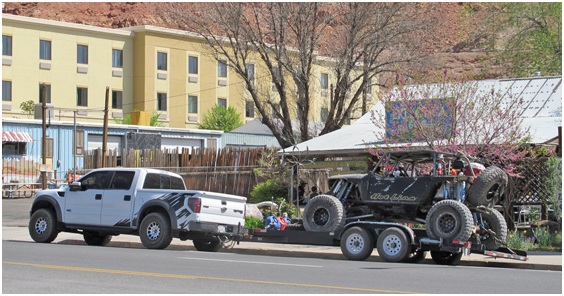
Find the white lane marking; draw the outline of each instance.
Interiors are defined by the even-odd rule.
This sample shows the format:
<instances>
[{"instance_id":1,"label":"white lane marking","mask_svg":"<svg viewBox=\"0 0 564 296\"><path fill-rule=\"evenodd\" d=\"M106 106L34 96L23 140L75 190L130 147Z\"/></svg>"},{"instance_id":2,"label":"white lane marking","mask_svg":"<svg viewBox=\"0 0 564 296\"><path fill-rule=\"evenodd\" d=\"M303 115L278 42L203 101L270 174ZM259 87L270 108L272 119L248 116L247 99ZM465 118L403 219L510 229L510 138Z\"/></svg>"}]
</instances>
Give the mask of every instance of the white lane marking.
<instances>
[{"instance_id":1,"label":"white lane marking","mask_svg":"<svg viewBox=\"0 0 564 296\"><path fill-rule=\"evenodd\" d=\"M266 262L258 262L244 261L234 260L216 259L200 258L180 257L180 259L195 260L214 261L225 262L240 263L257 264L272 265L276 265L281 266L281 265L285 266L304 267L320 268L324 266L309 265L293 264L278 263Z\"/></svg>"}]
</instances>

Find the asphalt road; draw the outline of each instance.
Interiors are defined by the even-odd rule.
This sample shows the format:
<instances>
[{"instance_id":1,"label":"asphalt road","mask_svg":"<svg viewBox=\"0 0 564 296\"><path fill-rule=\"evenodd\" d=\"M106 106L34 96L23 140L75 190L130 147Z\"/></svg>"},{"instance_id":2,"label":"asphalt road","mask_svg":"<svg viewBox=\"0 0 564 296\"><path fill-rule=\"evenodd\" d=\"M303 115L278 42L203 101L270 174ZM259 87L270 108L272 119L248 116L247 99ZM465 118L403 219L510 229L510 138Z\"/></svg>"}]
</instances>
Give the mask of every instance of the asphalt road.
<instances>
[{"instance_id":1,"label":"asphalt road","mask_svg":"<svg viewBox=\"0 0 564 296\"><path fill-rule=\"evenodd\" d=\"M342 260L327 260L311 258L285 258L281 257L227 253L210 253L180 250L155 250L113 247L97 247L64 243L50 244L16 241L3 241L2 292L23 294L34 293L155 293L159 294L176 293L215 293L219 294L248 293L304 294L315 293L372 293L421 293L476 294L480 293L537 294L561 293L561 272L453 266L401 264L365 262Z\"/></svg>"}]
</instances>

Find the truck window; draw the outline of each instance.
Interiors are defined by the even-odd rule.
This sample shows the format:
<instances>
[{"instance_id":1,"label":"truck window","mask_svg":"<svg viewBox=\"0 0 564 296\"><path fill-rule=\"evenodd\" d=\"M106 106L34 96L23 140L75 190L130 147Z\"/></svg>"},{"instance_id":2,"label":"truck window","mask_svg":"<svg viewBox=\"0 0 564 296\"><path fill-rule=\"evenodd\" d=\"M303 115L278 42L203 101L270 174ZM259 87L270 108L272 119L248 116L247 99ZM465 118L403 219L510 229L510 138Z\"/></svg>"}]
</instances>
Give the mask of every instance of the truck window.
<instances>
[{"instance_id":1,"label":"truck window","mask_svg":"<svg viewBox=\"0 0 564 296\"><path fill-rule=\"evenodd\" d=\"M136 172L130 171L119 171L115 172L114 177L111 183L110 188L112 189L129 190L131 187L135 173Z\"/></svg>"},{"instance_id":2,"label":"truck window","mask_svg":"<svg viewBox=\"0 0 564 296\"><path fill-rule=\"evenodd\" d=\"M149 173L146 176L143 186L144 189L171 189L186 190L182 179L165 174Z\"/></svg>"},{"instance_id":3,"label":"truck window","mask_svg":"<svg viewBox=\"0 0 564 296\"><path fill-rule=\"evenodd\" d=\"M171 184L170 182L171 189L185 190L185 186L183 180L180 178L175 177L171 177Z\"/></svg>"},{"instance_id":4,"label":"truck window","mask_svg":"<svg viewBox=\"0 0 564 296\"><path fill-rule=\"evenodd\" d=\"M148 173L146 176L143 186L144 189L160 189L160 175L158 174L152 173Z\"/></svg>"},{"instance_id":5,"label":"truck window","mask_svg":"<svg viewBox=\"0 0 564 296\"><path fill-rule=\"evenodd\" d=\"M113 171L99 171L87 175L80 179L82 190L95 189L108 189L110 181L112 177Z\"/></svg>"}]
</instances>

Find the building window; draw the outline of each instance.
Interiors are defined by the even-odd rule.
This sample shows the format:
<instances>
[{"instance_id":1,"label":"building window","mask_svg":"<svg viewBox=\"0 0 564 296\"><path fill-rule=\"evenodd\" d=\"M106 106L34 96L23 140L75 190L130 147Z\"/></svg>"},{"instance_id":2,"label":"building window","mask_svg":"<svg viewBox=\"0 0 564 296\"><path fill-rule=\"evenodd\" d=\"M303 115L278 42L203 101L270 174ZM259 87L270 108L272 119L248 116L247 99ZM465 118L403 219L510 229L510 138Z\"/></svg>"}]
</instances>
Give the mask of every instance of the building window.
<instances>
[{"instance_id":1,"label":"building window","mask_svg":"<svg viewBox=\"0 0 564 296\"><path fill-rule=\"evenodd\" d=\"M222 61L218 61L218 77L226 78L227 76L227 65L226 63Z\"/></svg>"},{"instance_id":2,"label":"building window","mask_svg":"<svg viewBox=\"0 0 564 296\"><path fill-rule=\"evenodd\" d=\"M254 108L255 110L254 102L251 100L246 100L245 111L245 113L246 117L250 118L254 118Z\"/></svg>"},{"instance_id":3,"label":"building window","mask_svg":"<svg viewBox=\"0 0 564 296\"><path fill-rule=\"evenodd\" d=\"M40 59L43 60L51 60L51 41L44 40L40 40Z\"/></svg>"},{"instance_id":4,"label":"building window","mask_svg":"<svg viewBox=\"0 0 564 296\"><path fill-rule=\"evenodd\" d=\"M77 87L77 106L81 106L86 107L88 106L88 90L87 88Z\"/></svg>"},{"instance_id":5,"label":"building window","mask_svg":"<svg viewBox=\"0 0 564 296\"><path fill-rule=\"evenodd\" d=\"M158 52L157 55L157 70L162 70L166 71L167 69L167 53L163 52Z\"/></svg>"},{"instance_id":6,"label":"building window","mask_svg":"<svg viewBox=\"0 0 564 296\"><path fill-rule=\"evenodd\" d=\"M112 67L117 68L122 68L123 66L123 50L116 49L112 49Z\"/></svg>"},{"instance_id":7,"label":"building window","mask_svg":"<svg viewBox=\"0 0 564 296\"><path fill-rule=\"evenodd\" d=\"M189 62L188 66L189 74L198 74L198 57L190 56L189 57Z\"/></svg>"},{"instance_id":8,"label":"building window","mask_svg":"<svg viewBox=\"0 0 564 296\"><path fill-rule=\"evenodd\" d=\"M112 91L112 108L115 109L122 109L122 91Z\"/></svg>"},{"instance_id":9,"label":"building window","mask_svg":"<svg viewBox=\"0 0 564 296\"><path fill-rule=\"evenodd\" d=\"M45 93L46 103L49 104L51 103L51 85L47 84L45 84ZM41 101L42 96L41 92L42 86L42 84L39 84L39 103L42 103L42 99Z\"/></svg>"},{"instance_id":10,"label":"building window","mask_svg":"<svg viewBox=\"0 0 564 296\"><path fill-rule=\"evenodd\" d=\"M255 65L253 64L246 64L246 68L248 76L249 81L253 82L255 79Z\"/></svg>"},{"instance_id":11,"label":"building window","mask_svg":"<svg viewBox=\"0 0 564 296\"><path fill-rule=\"evenodd\" d=\"M328 89L328 74L322 73L321 76L321 89L326 90Z\"/></svg>"},{"instance_id":12,"label":"building window","mask_svg":"<svg viewBox=\"0 0 564 296\"><path fill-rule=\"evenodd\" d=\"M10 81L2 81L2 101L12 101L12 82Z\"/></svg>"},{"instance_id":13,"label":"building window","mask_svg":"<svg viewBox=\"0 0 564 296\"><path fill-rule=\"evenodd\" d=\"M327 107L323 107L322 109L321 107L321 112L320 116L321 118L321 122L326 122L328 117L328 109Z\"/></svg>"},{"instance_id":14,"label":"building window","mask_svg":"<svg viewBox=\"0 0 564 296\"><path fill-rule=\"evenodd\" d=\"M227 108L227 99L223 98L218 98L218 106L222 107Z\"/></svg>"},{"instance_id":15,"label":"building window","mask_svg":"<svg viewBox=\"0 0 564 296\"><path fill-rule=\"evenodd\" d=\"M27 143L23 142L3 142L2 145L2 155L5 157L21 157L26 156L26 149Z\"/></svg>"},{"instance_id":16,"label":"building window","mask_svg":"<svg viewBox=\"0 0 564 296\"><path fill-rule=\"evenodd\" d=\"M157 110L160 111L167 111L167 94L165 93L157 93Z\"/></svg>"},{"instance_id":17,"label":"building window","mask_svg":"<svg viewBox=\"0 0 564 296\"><path fill-rule=\"evenodd\" d=\"M198 113L198 97L196 96L188 96L188 113Z\"/></svg>"},{"instance_id":18,"label":"building window","mask_svg":"<svg viewBox=\"0 0 564 296\"><path fill-rule=\"evenodd\" d=\"M88 46L84 45L77 45L77 63L80 64L88 64Z\"/></svg>"},{"instance_id":19,"label":"building window","mask_svg":"<svg viewBox=\"0 0 564 296\"><path fill-rule=\"evenodd\" d=\"M2 35L2 55L8 56L12 56L12 36Z\"/></svg>"}]
</instances>

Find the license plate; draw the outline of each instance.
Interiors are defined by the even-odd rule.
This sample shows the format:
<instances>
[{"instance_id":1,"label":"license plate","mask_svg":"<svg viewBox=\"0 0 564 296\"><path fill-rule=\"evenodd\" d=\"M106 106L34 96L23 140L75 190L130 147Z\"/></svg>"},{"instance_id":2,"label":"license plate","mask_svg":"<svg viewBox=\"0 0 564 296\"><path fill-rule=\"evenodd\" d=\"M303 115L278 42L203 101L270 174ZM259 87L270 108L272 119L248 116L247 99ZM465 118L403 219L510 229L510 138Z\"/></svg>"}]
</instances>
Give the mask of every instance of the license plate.
<instances>
[{"instance_id":1,"label":"license plate","mask_svg":"<svg viewBox=\"0 0 564 296\"><path fill-rule=\"evenodd\" d=\"M221 225L219 225L218 228L218 232L221 233L225 233L226 231L226 230L225 226Z\"/></svg>"}]
</instances>

